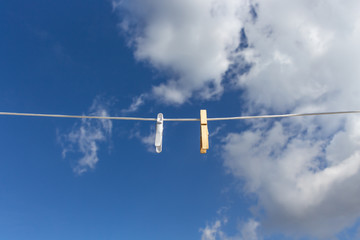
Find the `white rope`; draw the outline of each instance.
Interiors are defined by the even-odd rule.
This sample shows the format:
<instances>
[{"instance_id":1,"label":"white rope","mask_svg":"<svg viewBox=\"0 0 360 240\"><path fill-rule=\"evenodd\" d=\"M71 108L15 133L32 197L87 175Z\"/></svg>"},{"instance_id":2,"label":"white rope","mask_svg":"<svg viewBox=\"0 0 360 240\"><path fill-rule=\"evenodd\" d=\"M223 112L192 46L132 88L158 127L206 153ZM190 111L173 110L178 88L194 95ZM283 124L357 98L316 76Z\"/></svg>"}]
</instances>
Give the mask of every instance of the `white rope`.
<instances>
[{"instance_id":1,"label":"white rope","mask_svg":"<svg viewBox=\"0 0 360 240\"><path fill-rule=\"evenodd\" d=\"M183 122L190 121L200 121L200 118L174 118L168 119L164 118L164 121L179 121Z\"/></svg>"},{"instance_id":2,"label":"white rope","mask_svg":"<svg viewBox=\"0 0 360 240\"><path fill-rule=\"evenodd\" d=\"M50 114L42 114L26 113L22 113L4 112L0 112L0 115L15 116L24 116L39 117L43 117L62 118L72 118L91 119L98 119L117 120L128 120L147 121L156 121L156 118L148 118L128 117L119 117L99 116L95 116L75 115L70 115Z\"/></svg>"},{"instance_id":3,"label":"white rope","mask_svg":"<svg viewBox=\"0 0 360 240\"><path fill-rule=\"evenodd\" d=\"M40 117L64 118L96 119L119 120L124 120L147 121L156 121L156 118L152 118L130 117L121 117L99 116L72 115L50 114L46 114L24 113L4 112L0 112L0 115L11 116L17 116ZM273 115L248 116L231 117L217 118L208 118L207 121L214 121L235 120L254 119L277 118L293 117L308 116L327 115L348 114L359 114L360 110L356 110L354 111L350 111L330 112L308 113L291 114ZM200 121L200 118L168 118L163 121L176 121L180 122L191 121Z\"/></svg>"},{"instance_id":4,"label":"white rope","mask_svg":"<svg viewBox=\"0 0 360 240\"><path fill-rule=\"evenodd\" d=\"M305 116L311 116L326 115L330 115L349 114L359 114L360 112L360 110L357 110L353 111L347 111L333 112L329 112L309 113L288 114L276 115L271 115L251 116L243 116L235 117L215 118L209 118L206 120L210 121L214 121L233 120L237 120L252 119L256 119L275 118L296 117Z\"/></svg>"}]
</instances>

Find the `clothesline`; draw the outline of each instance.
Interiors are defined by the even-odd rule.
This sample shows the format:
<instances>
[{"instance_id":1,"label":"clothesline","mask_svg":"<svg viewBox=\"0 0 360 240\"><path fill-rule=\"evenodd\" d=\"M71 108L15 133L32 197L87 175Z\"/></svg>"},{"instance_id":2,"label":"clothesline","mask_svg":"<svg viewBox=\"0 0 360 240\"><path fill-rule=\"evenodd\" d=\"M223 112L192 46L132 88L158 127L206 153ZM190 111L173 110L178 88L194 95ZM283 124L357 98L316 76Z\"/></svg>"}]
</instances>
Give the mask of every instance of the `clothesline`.
<instances>
[{"instance_id":1,"label":"clothesline","mask_svg":"<svg viewBox=\"0 0 360 240\"><path fill-rule=\"evenodd\" d=\"M100 116L73 115L51 114L24 113L4 112L0 112L0 115L7 116L16 116L39 117L64 118L91 119L123 120L144 121L156 121L156 125L155 142L156 152L159 153L162 151L163 133L163 121L176 121L180 122L191 121L200 121L200 153L206 153L209 148L209 140L208 121L240 120L245 119L255 119L278 118L292 117L309 116L325 115L346 114L356 114L360 113L359 110L352 111L330 112L308 113L296 113L292 114L272 115L246 116L231 117L217 118L207 118L207 110L200 110L200 118L164 118L162 113L158 113L157 118L130 117L122 117Z\"/></svg>"},{"instance_id":2,"label":"clothesline","mask_svg":"<svg viewBox=\"0 0 360 240\"><path fill-rule=\"evenodd\" d=\"M39 117L63 118L96 119L119 120L145 121L157 121L157 118L130 117L123 117L101 116L74 115L52 114L48 114L26 113L4 112L0 112L0 115L7 116L16 116ZM310 113L302 113L284 114L276 115L242 116L233 117L211 118L207 118L208 121L215 121L236 120L255 119L278 118L292 117L309 116L329 115L350 114L359 114L360 110L354 110L352 111L326 112ZM200 118L164 118L163 121L176 121L180 122L193 121L200 121Z\"/></svg>"}]
</instances>

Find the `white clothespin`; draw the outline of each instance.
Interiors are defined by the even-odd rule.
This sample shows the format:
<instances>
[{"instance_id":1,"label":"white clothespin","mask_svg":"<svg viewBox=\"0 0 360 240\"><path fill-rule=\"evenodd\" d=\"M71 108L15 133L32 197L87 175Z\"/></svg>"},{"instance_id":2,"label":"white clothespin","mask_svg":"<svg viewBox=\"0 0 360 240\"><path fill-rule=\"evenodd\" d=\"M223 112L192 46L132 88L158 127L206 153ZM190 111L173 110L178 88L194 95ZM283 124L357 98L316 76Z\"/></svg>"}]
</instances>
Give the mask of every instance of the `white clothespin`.
<instances>
[{"instance_id":1,"label":"white clothespin","mask_svg":"<svg viewBox=\"0 0 360 240\"><path fill-rule=\"evenodd\" d=\"M156 133L155 138L155 142L156 152L159 153L162 151L162 146L163 128L163 114L161 113L160 112L157 116Z\"/></svg>"}]
</instances>

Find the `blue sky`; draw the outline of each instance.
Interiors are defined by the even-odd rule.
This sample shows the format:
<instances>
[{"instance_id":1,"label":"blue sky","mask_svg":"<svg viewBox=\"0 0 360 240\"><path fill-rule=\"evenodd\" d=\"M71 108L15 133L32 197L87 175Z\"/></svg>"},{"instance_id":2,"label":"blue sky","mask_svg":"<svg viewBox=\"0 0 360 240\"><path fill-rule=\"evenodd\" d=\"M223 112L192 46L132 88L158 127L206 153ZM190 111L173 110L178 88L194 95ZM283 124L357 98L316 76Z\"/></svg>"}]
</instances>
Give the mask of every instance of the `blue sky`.
<instances>
[{"instance_id":1,"label":"blue sky","mask_svg":"<svg viewBox=\"0 0 360 240\"><path fill-rule=\"evenodd\" d=\"M199 239L203 240L314 239L355 239L359 237L359 206L360 188L353 183L360 179L360 145L359 116L312 117L295 119L216 122L209 123L210 149L204 156L199 153L200 126L198 122L171 123L165 121L163 151L160 155L153 152L155 122L105 121L1 116L0 196L0 239ZM199 109L207 109L209 117L218 117L277 113L355 110L360 105L357 61L360 55L358 44L360 36L359 2L340 3L333 1L312 3L298 0L288 3L275 0L267 1L152 0L116 1L95 0L87 1L23 1L13 0L0 2L0 111L19 112L154 117L161 111L165 118L199 117Z\"/></svg>"}]
</instances>

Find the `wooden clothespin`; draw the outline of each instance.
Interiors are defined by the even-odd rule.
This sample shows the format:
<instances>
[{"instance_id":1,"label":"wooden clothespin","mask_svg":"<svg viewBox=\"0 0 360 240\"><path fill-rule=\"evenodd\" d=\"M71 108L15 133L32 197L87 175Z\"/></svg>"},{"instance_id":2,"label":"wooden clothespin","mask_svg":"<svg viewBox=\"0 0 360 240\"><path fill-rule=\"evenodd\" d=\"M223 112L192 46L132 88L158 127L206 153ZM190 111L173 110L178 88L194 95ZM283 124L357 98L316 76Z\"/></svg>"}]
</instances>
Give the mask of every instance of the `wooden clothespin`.
<instances>
[{"instance_id":1,"label":"wooden clothespin","mask_svg":"<svg viewBox=\"0 0 360 240\"><path fill-rule=\"evenodd\" d=\"M200 153L205 154L208 149L209 149L209 144L208 137L209 135L207 123L207 111L205 110L200 110Z\"/></svg>"},{"instance_id":2,"label":"wooden clothespin","mask_svg":"<svg viewBox=\"0 0 360 240\"><path fill-rule=\"evenodd\" d=\"M156 130L155 141L156 152L159 153L162 151L162 147L163 129L163 114L161 113L160 112L157 116Z\"/></svg>"}]
</instances>

